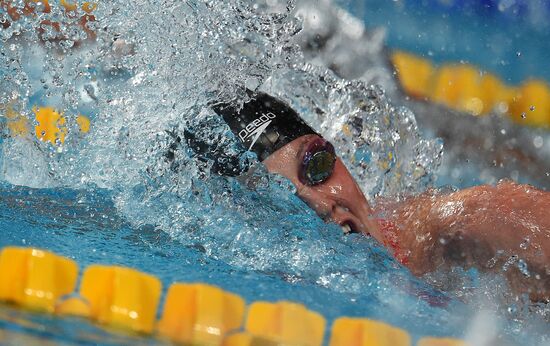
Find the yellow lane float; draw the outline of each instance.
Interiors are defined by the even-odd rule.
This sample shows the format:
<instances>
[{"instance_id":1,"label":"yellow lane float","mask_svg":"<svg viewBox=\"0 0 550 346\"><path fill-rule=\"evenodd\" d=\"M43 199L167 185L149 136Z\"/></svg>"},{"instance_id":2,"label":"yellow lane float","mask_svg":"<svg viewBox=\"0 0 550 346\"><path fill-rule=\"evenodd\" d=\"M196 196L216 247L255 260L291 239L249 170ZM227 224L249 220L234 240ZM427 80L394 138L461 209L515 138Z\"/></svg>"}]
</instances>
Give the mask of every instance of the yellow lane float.
<instances>
[{"instance_id":1,"label":"yellow lane float","mask_svg":"<svg viewBox=\"0 0 550 346\"><path fill-rule=\"evenodd\" d=\"M43 250L28 248L6 247L0 255L0 300L12 302L28 308L53 312L58 298L74 291L78 274L77 264L71 260Z\"/></svg>"},{"instance_id":2,"label":"yellow lane float","mask_svg":"<svg viewBox=\"0 0 550 346\"><path fill-rule=\"evenodd\" d=\"M12 104L9 104L5 106L0 105L0 114L4 114L7 121L7 127L9 131L10 136L15 137L22 137L27 136L30 132L30 126L27 117L24 116L15 111Z\"/></svg>"},{"instance_id":3,"label":"yellow lane float","mask_svg":"<svg viewBox=\"0 0 550 346\"><path fill-rule=\"evenodd\" d=\"M468 346L468 344L464 341L459 339L445 338L438 338L427 337L423 338L418 341L417 346Z\"/></svg>"},{"instance_id":4,"label":"yellow lane float","mask_svg":"<svg viewBox=\"0 0 550 346\"><path fill-rule=\"evenodd\" d=\"M81 114L79 114L76 119L76 123L78 124L80 132L84 134L88 133L90 130L91 122L89 118Z\"/></svg>"},{"instance_id":5,"label":"yellow lane float","mask_svg":"<svg viewBox=\"0 0 550 346\"><path fill-rule=\"evenodd\" d=\"M90 304L90 317L103 324L128 328L137 332L149 333L153 331L162 287L160 280L152 275L146 274L133 269L115 266L90 265L84 272L80 289L80 296Z\"/></svg>"},{"instance_id":6,"label":"yellow lane float","mask_svg":"<svg viewBox=\"0 0 550 346\"><path fill-rule=\"evenodd\" d=\"M244 332L230 335L224 339L223 346L303 346L303 344L276 341L258 336L257 336Z\"/></svg>"},{"instance_id":7,"label":"yellow lane float","mask_svg":"<svg viewBox=\"0 0 550 346\"><path fill-rule=\"evenodd\" d=\"M495 111L502 114L507 114L515 121L522 124L550 128L550 88L546 82L535 80L528 80L518 87L508 86L497 77L469 64L445 64L436 68L429 60L404 52L396 51L390 56L398 78L404 92L412 97L442 104L450 108L476 115L483 115Z\"/></svg>"},{"instance_id":8,"label":"yellow lane float","mask_svg":"<svg viewBox=\"0 0 550 346\"><path fill-rule=\"evenodd\" d=\"M60 4L65 8L65 10L70 12L73 11L77 11L78 7L78 3L76 2L72 2L64 0L60 0ZM81 5L81 9L85 12L89 14L93 12L97 7L97 3L89 2L85 2Z\"/></svg>"},{"instance_id":9,"label":"yellow lane float","mask_svg":"<svg viewBox=\"0 0 550 346\"><path fill-rule=\"evenodd\" d=\"M410 95L417 98L424 98L429 96L427 92L430 88L431 83L431 79L434 73L434 68L428 60L400 51L395 51L392 56L392 61L398 77L404 90Z\"/></svg>"},{"instance_id":10,"label":"yellow lane float","mask_svg":"<svg viewBox=\"0 0 550 346\"><path fill-rule=\"evenodd\" d=\"M37 125L34 128L34 134L38 140L57 146L64 144L68 133L68 122L66 118L53 107L44 107L33 106L33 111ZM14 110L13 105L0 106L0 114L4 115L6 119L6 126L11 137L25 137L30 134L31 125L27 117ZM87 134L91 128L91 120L85 115L80 114L76 116L75 122L81 134Z\"/></svg>"},{"instance_id":11,"label":"yellow lane float","mask_svg":"<svg viewBox=\"0 0 550 346\"><path fill-rule=\"evenodd\" d=\"M287 301L282 301L277 303L259 302L255 302L250 305L245 326L247 332L251 335L277 343L287 345L317 346L322 344L324 335L326 322L323 316L313 311L308 310L305 306Z\"/></svg>"},{"instance_id":12,"label":"yellow lane float","mask_svg":"<svg viewBox=\"0 0 550 346\"><path fill-rule=\"evenodd\" d=\"M55 307L55 313L59 315L67 315L88 318L91 316L91 307L89 302L85 299L78 295L70 295L72 296L63 297L58 301Z\"/></svg>"},{"instance_id":13,"label":"yellow lane float","mask_svg":"<svg viewBox=\"0 0 550 346\"><path fill-rule=\"evenodd\" d=\"M35 126L35 134L37 138L45 142L49 142L53 144L63 144L67 133L66 120L61 114L51 107L35 107L33 109L38 125Z\"/></svg>"},{"instance_id":14,"label":"yellow lane float","mask_svg":"<svg viewBox=\"0 0 550 346\"><path fill-rule=\"evenodd\" d=\"M550 90L548 86L545 82L535 80L531 80L526 82L521 86L514 99L511 105L510 113L514 120L523 122L530 125L539 126L550 126Z\"/></svg>"},{"instance_id":15,"label":"yellow lane float","mask_svg":"<svg viewBox=\"0 0 550 346\"><path fill-rule=\"evenodd\" d=\"M47 251L31 248L5 247L0 254L0 300L36 310L91 319L103 325L149 334L153 332L162 288L160 280L154 276L125 267L92 265L84 271L78 295L74 292L79 270L75 262ZM211 285L175 283L171 286L167 294L163 314L157 326L157 334L174 342L193 345L254 346L319 346L323 344L326 323L324 317L300 304L284 301L276 303L254 302L249 306L244 331L241 328L246 309L244 300L239 296ZM411 346L411 338L406 331L381 322L364 319L343 317L334 321L329 346ZM463 340L438 338L422 338L417 346L468 346ZM0 329L0 342L3 333Z\"/></svg>"},{"instance_id":16,"label":"yellow lane float","mask_svg":"<svg viewBox=\"0 0 550 346\"><path fill-rule=\"evenodd\" d=\"M158 325L159 334L177 342L205 345L221 345L226 332L238 329L242 326L245 308L245 302L240 296L224 291L217 287L203 284L186 284L176 283L171 286L167 294L163 315Z\"/></svg>"},{"instance_id":17,"label":"yellow lane float","mask_svg":"<svg viewBox=\"0 0 550 346\"><path fill-rule=\"evenodd\" d=\"M332 346L411 346L411 338L407 332L403 330L384 323L367 319L351 318L344 317L335 320L332 329L332 333L329 345Z\"/></svg>"}]
</instances>

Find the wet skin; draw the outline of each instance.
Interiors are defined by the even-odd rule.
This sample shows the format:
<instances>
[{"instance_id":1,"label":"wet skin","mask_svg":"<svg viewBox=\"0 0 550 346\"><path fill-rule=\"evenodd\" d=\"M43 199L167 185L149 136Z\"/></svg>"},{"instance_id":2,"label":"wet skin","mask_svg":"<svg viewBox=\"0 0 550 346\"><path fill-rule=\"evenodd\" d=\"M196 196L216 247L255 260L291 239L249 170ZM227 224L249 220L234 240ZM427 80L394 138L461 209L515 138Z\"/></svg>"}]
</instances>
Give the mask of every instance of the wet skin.
<instances>
[{"instance_id":1,"label":"wet skin","mask_svg":"<svg viewBox=\"0 0 550 346\"><path fill-rule=\"evenodd\" d=\"M268 157L264 162L269 171L285 176L296 186L298 195L325 220L331 220L340 225L349 224L353 230L373 237L388 248L398 260L409 268L414 274L419 275L438 270L445 270L455 266L479 268L483 271L503 273L516 293L527 293L533 301L548 300L550 296L550 193L538 190L531 186L502 181L495 186L482 185L450 193L439 193L434 190L400 200L390 199L378 201L376 208L372 208L342 161L338 157L332 176L321 184L310 186L301 183L299 176L305 149L309 143L318 139L317 135L306 135L295 140ZM530 273L526 275L520 271L519 259L524 261ZM513 264L506 266L507 261Z\"/></svg>"}]
</instances>

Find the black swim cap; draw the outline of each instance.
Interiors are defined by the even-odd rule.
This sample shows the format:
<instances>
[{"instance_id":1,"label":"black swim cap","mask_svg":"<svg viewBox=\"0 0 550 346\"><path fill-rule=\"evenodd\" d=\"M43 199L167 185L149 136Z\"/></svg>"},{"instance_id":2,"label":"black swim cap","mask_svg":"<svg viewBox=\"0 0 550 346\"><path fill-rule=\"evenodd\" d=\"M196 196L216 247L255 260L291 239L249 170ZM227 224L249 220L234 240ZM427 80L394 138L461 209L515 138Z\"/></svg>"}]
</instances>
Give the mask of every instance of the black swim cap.
<instances>
[{"instance_id":1,"label":"black swim cap","mask_svg":"<svg viewBox=\"0 0 550 346\"><path fill-rule=\"evenodd\" d=\"M243 105L242 110L231 104L222 104L213 106L214 111L223 117L224 121L228 124L232 131L246 149L256 153L260 161L264 160L270 155L292 141L304 135L313 134L318 134L309 126L308 126L292 108L284 102L264 93L251 94L253 99Z\"/></svg>"},{"instance_id":2,"label":"black swim cap","mask_svg":"<svg viewBox=\"0 0 550 346\"><path fill-rule=\"evenodd\" d=\"M234 104L220 103L210 106L220 118L216 119L204 119L184 130L184 137L189 147L200 161L212 161L211 172L225 176L239 176L247 171L252 163L248 158L236 152L234 148L229 149L229 144L221 138L211 138L207 135L215 127L228 125L242 146L241 150L249 150L256 153L260 161L265 160L271 154L290 142L304 135L317 133L307 125L289 105L267 94L247 91L252 98L241 108ZM168 132L175 140L173 146L177 147L182 139L174 132ZM170 155L170 149L166 156L169 160L173 154Z\"/></svg>"}]
</instances>

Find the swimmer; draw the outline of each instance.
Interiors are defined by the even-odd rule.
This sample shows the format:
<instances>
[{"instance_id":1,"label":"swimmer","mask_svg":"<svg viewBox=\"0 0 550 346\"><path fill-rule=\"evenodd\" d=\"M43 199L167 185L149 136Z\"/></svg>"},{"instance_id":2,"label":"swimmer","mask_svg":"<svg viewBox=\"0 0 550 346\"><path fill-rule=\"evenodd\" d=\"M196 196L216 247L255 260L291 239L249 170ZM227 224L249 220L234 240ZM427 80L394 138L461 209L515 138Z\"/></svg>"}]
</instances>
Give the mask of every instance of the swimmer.
<instances>
[{"instance_id":1,"label":"swimmer","mask_svg":"<svg viewBox=\"0 0 550 346\"><path fill-rule=\"evenodd\" d=\"M325 220L339 224L346 233L353 232L371 236L386 247L404 265L417 275L458 266L466 268L475 267L486 272L502 272L515 292L528 294L533 301L548 301L550 297L550 193L541 191L531 186L504 181L495 186L481 185L449 193L430 191L400 200L382 200L372 207L331 144L307 125L296 112L283 102L263 93L258 93L240 109L226 105L213 107L229 126L244 147L256 153L269 172L287 177L295 186L297 195Z\"/></svg>"}]
</instances>

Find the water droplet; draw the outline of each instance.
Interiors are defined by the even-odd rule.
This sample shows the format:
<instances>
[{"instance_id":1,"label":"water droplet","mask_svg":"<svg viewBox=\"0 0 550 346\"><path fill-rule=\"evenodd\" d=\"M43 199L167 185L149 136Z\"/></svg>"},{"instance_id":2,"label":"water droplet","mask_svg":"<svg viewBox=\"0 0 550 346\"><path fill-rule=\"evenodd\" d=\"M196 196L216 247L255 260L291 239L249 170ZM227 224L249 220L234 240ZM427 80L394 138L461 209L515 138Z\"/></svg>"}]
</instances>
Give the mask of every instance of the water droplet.
<instances>
[{"instance_id":1,"label":"water droplet","mask_svg":"<svg viewBox=\"0 0 550 346\"><path fill-rule=\"evenodd\" d=\"M494 258L489 259L486 264L487 267L489 268L493 268L497 262L497 258L496 257L492 257Z\"/></svg>"},{"instance_id":2,"label":"water droplet","mask_svg":"<svg viewBox=\"0 0 550 346\"><path fill-rule=\"evenodd\" d=\"M524 250L526 250L528 247L531 241L532 240L528 237L526 237L520 245L520 248Z\"/></svg>"},{"instance_id":3,"label":"water droplet","mask_svg":"<svg viewBox=\"0 0 550 346\"><path fill-rule=\"evenodd\" d=\"M530 277L531 275L530 271L528 270L528 266L526 262L524 260L520 259L519 259L517 263L517 267L522 274L526 277Z\"/></svg>"},{"instance_id":4,"label":"water droplet","mask_svg":"<svg viewBox=\"0 0 550 346\"><path fill-rule=\"evenodd\" d=\"M540 136L536 136L533 140L533 145L538 149L542 148L544 141L542 137Z\"/></svg>"},{"instance_id":5,"label":"water droplet","mask_svg":"<svg viewBox=\"0 0 550 346\"><path fill-rule=\"evenodd\" d=\"M533 105L531 105L529 109L531 110L529 111L534 111L535 110L535 106Z\"/></svg>"}]
</instances>

